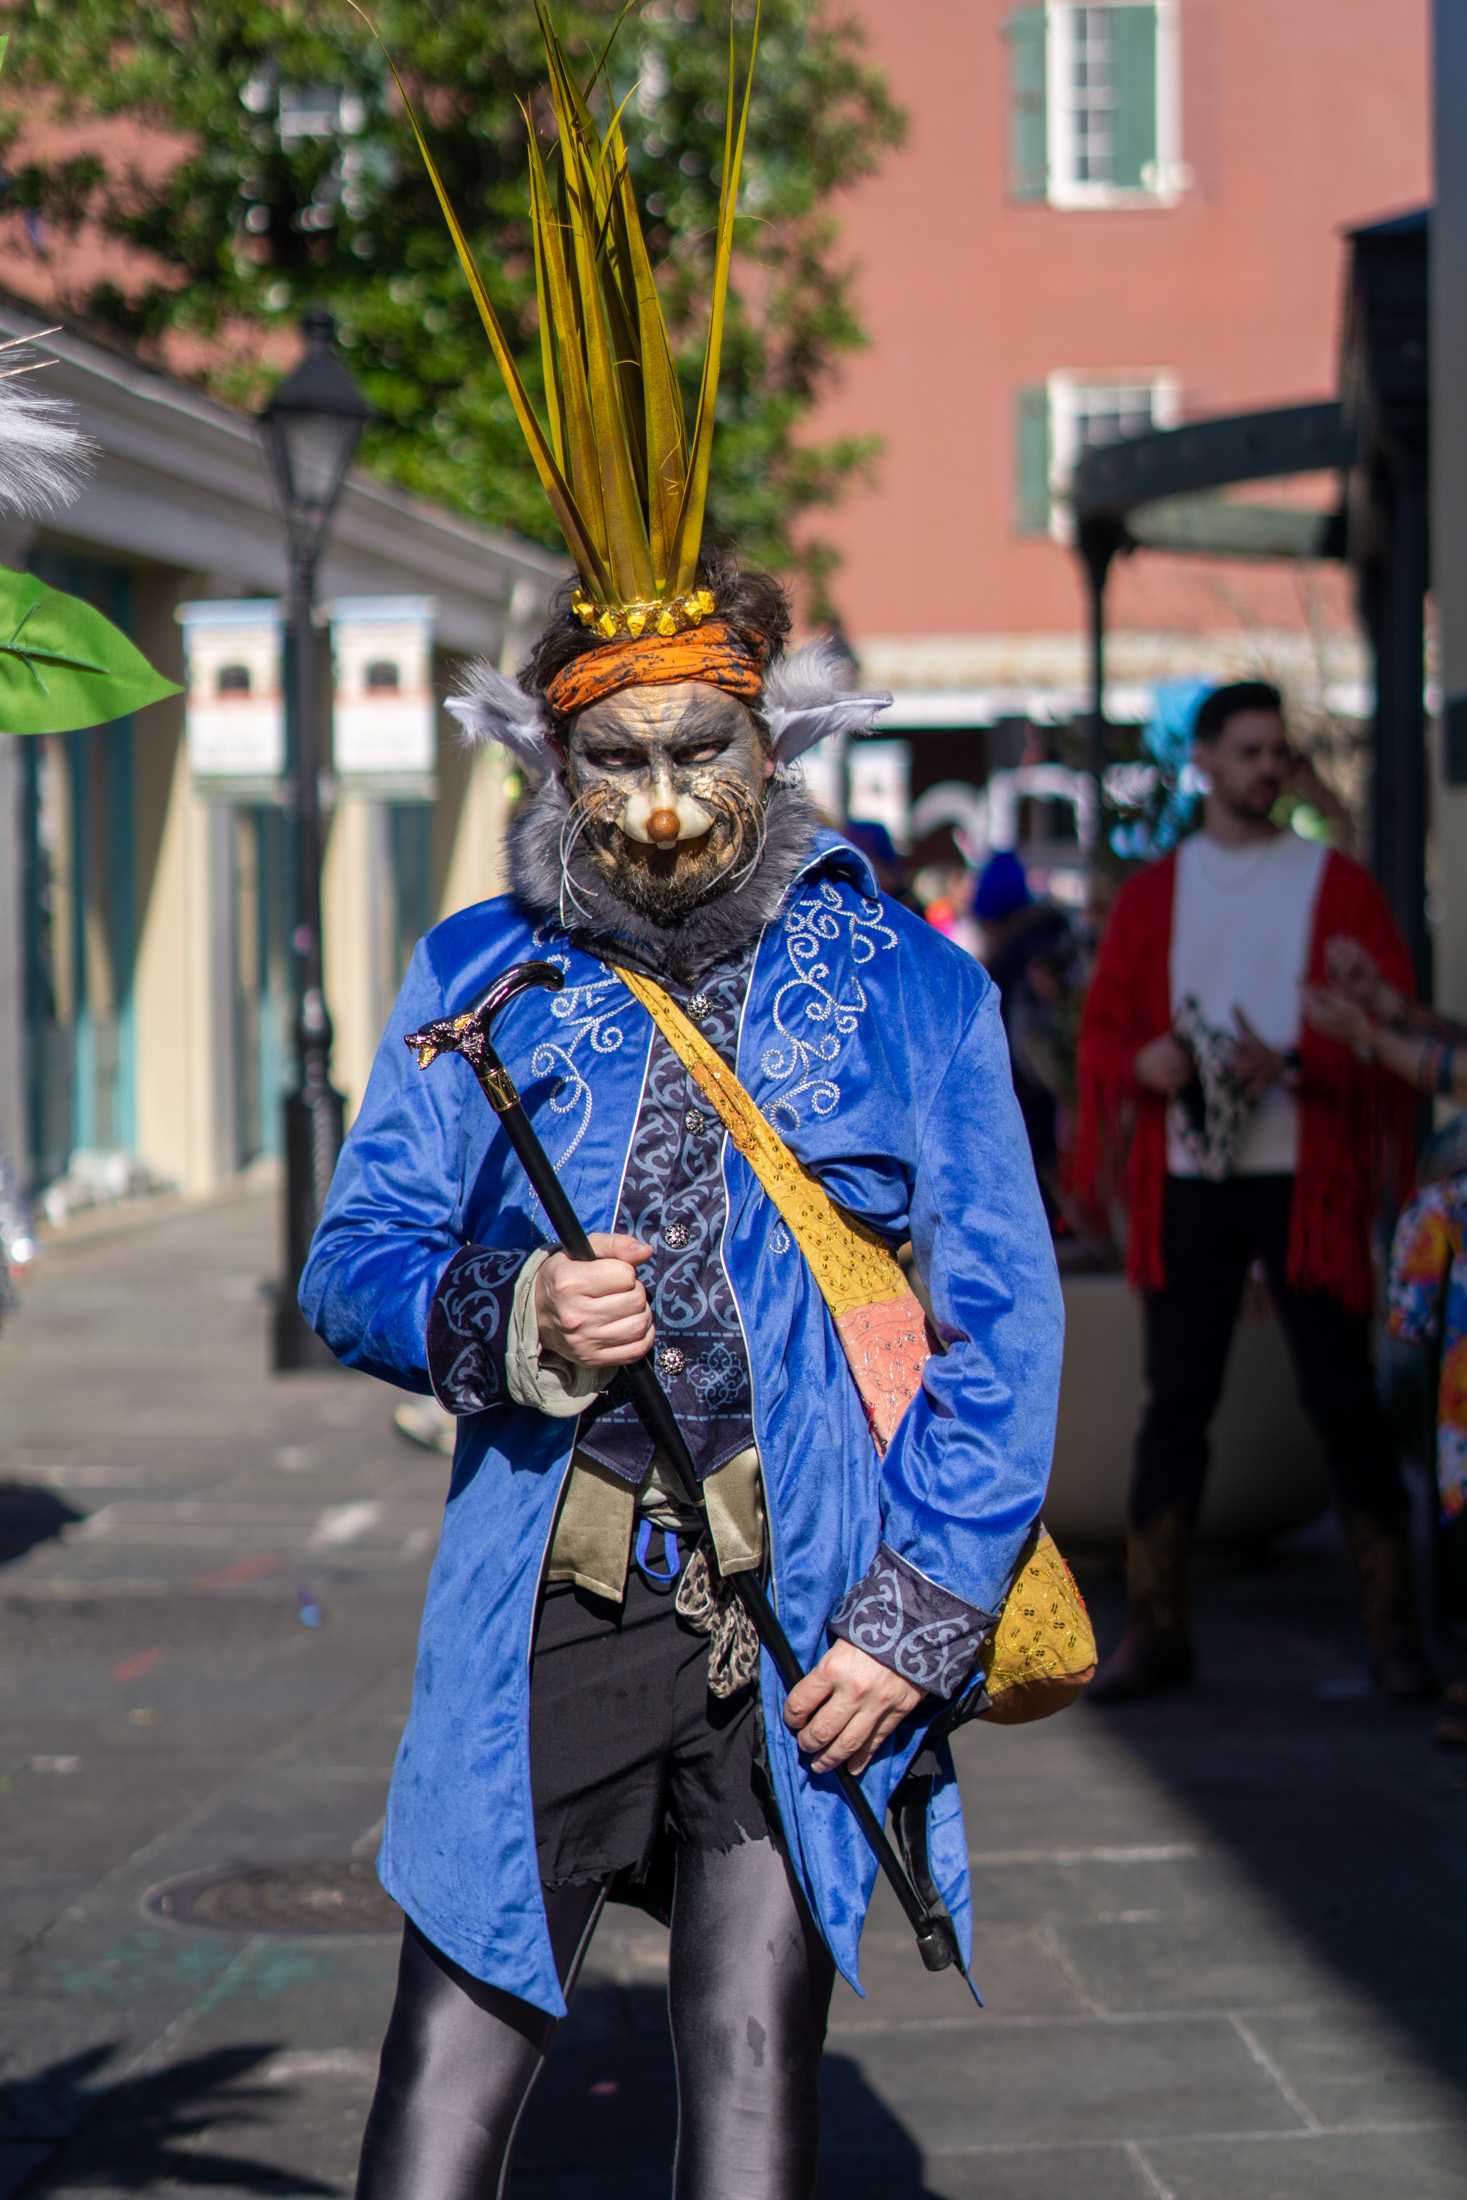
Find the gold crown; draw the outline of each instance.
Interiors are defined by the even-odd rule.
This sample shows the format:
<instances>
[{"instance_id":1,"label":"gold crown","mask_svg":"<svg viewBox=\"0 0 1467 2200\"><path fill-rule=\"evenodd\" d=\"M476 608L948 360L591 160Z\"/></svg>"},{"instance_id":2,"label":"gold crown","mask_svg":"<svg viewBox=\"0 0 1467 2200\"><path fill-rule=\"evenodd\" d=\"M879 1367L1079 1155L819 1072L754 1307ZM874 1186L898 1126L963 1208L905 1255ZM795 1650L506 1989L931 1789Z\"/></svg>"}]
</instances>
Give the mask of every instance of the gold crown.
<instances>
[{"instance_id":1,"label":"gold crown","mask_svg":"<svg viewBox=\"0 0 1467 2200\"><path fill-rule=\"evenodd\" d=\"M716 610L715 596L706 588L699 588L672 599L655 599L627 604L600 604L579 589L572 599L572 611L583 626L596 632L603 640L638 639L651 633L667 639L689 627L697 627Z\"/></svg>"}]
</instances>

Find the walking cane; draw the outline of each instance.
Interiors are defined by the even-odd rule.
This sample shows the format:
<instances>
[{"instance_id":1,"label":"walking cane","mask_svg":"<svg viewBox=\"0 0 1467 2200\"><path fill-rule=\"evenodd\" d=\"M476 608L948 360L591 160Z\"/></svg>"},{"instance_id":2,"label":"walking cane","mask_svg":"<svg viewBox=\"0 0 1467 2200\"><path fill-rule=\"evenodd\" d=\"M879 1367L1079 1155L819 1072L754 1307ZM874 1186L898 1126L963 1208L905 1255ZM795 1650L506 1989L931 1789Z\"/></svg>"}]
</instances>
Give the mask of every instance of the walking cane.
<instances>
[{"instance_id":1,"label":"walking cane","mask_svg":"<svg viewBox=\"0 0 1467 2200\"><path fill-rule=\"evenodd\" d=\"M567 1255L588 1261L597 1257L522 1105L513 1082L489 1041L494 1019L517 994L534 986L557 992L565 980L557 967L539 960L514 966L491 985L473 1007L458 1016L434 1022L405 1038L424 1069L441 1054L458 1053L466 1059L516 1152ZM924 1965L933 1972L962 1964L953 1924L937 1893L920 1893L854 1774L844 1765L835 1772L842 1793L911 1924ZM649 1358L622 1368L639 1419L670 1466L687 1504L707 1516L688 1448ZM756 1573L741 1572L728 1577L788 1693L805 1677L790 1643Z\"/></svg>"}]
</instances>

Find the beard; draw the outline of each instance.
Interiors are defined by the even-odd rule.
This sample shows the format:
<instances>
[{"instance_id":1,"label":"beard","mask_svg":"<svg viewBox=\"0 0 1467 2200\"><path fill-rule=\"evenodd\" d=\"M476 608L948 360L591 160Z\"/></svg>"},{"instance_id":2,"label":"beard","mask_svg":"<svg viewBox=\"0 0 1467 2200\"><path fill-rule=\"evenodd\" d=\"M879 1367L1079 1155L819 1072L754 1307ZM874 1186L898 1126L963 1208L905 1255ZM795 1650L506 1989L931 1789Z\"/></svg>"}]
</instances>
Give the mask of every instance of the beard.
<instances>
[{"instance_id":1,"label":"beard","mask_svg":"<svg viewBox=\"0 0 1467 2200\"><path fill-rule=\"evenodd\" d=\"M557 772L527 791L510 823L507 848L513 893L524 907L592 946L658 974L691 977L754 936L775 913L809 848L819 820L800 784L777 775L761 798L734 782L697 787L697 798L715 817L714 827L701 840L662 852L633 842L619 830L620 797L574 799Z\"/></svg>"},{"instance_id":2,"label":"beard","mask_svg":"<svg viewBox=\"0 0 1467 2200\"><path fill-rule=\"evenodd\" d=\"M1270 819L1282 793L1282 782L1270 782L1260 786L1248 786L1231 796L1224 797L1224 805L1240 823L1255 824L1266 822Z\"/></svg>"}]
</instances>

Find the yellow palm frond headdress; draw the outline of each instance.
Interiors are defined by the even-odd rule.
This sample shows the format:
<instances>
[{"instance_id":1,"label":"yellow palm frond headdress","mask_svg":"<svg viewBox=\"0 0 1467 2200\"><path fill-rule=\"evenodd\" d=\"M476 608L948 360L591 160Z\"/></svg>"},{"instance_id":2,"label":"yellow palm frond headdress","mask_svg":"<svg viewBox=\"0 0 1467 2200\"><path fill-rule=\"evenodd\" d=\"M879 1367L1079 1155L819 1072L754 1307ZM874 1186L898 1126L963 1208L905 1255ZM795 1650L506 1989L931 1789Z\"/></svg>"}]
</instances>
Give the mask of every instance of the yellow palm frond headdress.
<instances>
[{"instance_id":1,"label":"yellow palm frond headdress","mask_svg":"<svg viewBox=\"0 0 1467 2200\"><path fill-rule=\"evenodd\" d=\"M696 416L689 434L671 343L631 183L622 122L625 100L601 130L589 105L626 7L585 90L578 85L543 0L536 0L559 143L559 161L547 162L527 109L531 219L546 419L537 414L400 75L388 61L529 451L581 580L572 609L606 645L677 637L716 612L715 598L698 581L738 189L759 31L758 5L741 96L737 96L737 55L730 25L728 94L709 314Z\"/></svg>"}]
</instances>

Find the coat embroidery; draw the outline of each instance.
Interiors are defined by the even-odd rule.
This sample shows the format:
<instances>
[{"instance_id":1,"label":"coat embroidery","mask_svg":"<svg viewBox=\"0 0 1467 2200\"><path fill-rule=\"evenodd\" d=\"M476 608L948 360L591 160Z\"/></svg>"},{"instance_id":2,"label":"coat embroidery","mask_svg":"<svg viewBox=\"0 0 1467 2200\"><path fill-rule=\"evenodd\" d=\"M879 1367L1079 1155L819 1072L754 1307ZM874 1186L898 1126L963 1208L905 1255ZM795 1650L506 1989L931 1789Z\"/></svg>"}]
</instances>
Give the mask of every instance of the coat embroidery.
<instances>
[{"instance_id":1,"label":"coat embroidery","mask_svg":"<svg viewBox=\"0 0 1467 2200\"><path fill-rule=\"evenodd\" d=\"M993 1617L944 1590L883 1544L866 1575L846 1593L830 1618L830 1633L866 1652L926 1692L947 1700L958 1694L973 1670Z\"/></svg>"},{"instance_id":2,"label":"coat embroidery","mask_svg":"<svg viewBox=\"0 0 1467 2200\"><path fill-rule=\"evenodd\" d=\"M853 968L844 995L832 979L831 948L844 944L852 965L860 968L897 945L897 933L883 921L881 903L863 896L849 897L824 880L813 891L800 894L784 920L786 953L794 974L778 988L772 1008L773 1023L784 1044L767 1046L760 1057L761 1071L781 1088L764 1100L765 1111L778 1129L797 1128L801 1120L800 1102L805 1099L815 1117L828 1117L839 1105L842 1090L834 1074L869 1007L869 996Z\"/></svg>"},{"instance_id":3,"label":"coat embroidery","mask_svg":"<svg viewBox=\"0 0 1467 2200\"><path fill-rule=\"evenodd\" d=\"M568 1142L550 1158L562 1169L578 1149L589 1129L594 1108L594 1090L575 1057L584 1043L592 1055L608 1055L620 1050L626 1036L618 1019L628 1005L625 990L610 972L583 983L569 983L570 954L549 944L564 937L555 926L543 925L534 934L534 944L542 959L563 971L568 981L560 992L548 997L549 1012L560 1027L561 1037L539 1042L530 1057L530 1071L535 1077L557 1076L557 1084L548 1104L553 1115L571 1118Z\"/></svg>"},{"instance_id":4,"label":"coat embroidery","mask_svg":"<svg viewBox=\"0 0 1467 2200\"><path fill-rule=\"evenodd\" d=\"M700 1476L714 1471L752 1441L749 1375L737 1313L720 1252L727 1206L721 1167L722 1140L710 1135L696 1084L661 1034L654 1030L648 1072L627 1162L615 1228L650 1243L654 1252L641 1271L659 1337L659 1368ZM582 1449L627 1480L640 1481L654 1449L630 1404L620 1403L587 1420L581 1436ZM733 1061L739 1017L753 955L753 942L703 979L701 1014L707 1036L727 1061Z\"/></svg>"},{"instance_id":5,"label":"coat embroidery","mask_svg":"<svg viewBox=\"0 0 1467 2200\"><path fill-rule=\"evenodd\" d=\"M456 1416L481 1412L506 1400L505 1347L515 1283L526 1256L523 1248L507 1249L470 1245L453 1258L439 1286L428 1318L427 1365L438 1401Z\"/></svg>"}]
</instances>

